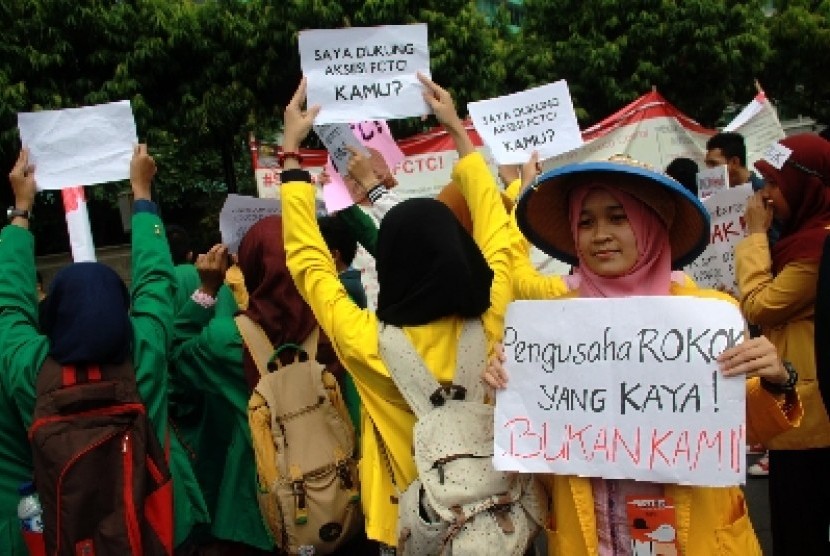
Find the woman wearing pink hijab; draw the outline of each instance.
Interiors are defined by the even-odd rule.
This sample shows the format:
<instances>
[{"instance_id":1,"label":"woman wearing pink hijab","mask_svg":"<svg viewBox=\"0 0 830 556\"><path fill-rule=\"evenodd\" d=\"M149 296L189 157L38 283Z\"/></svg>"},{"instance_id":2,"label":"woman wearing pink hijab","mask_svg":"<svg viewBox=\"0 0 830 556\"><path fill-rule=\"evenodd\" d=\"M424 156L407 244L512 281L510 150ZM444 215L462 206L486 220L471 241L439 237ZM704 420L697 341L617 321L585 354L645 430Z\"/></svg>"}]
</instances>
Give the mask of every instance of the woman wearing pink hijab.
<instances>
[{"instance_id":1,"label":"woman wearing pink hijab","mask_svg":"<svg viewBox=\"0 0 830 556\"><path fill-rule=\"evenodd\" d=\"M531 243L548 254L575 266L573 275L561 277L560 287L549 290L561 292L550 299L677 295L734 300L718 291L698 289L680 273L671 272L693 261L709 242L709 216L699 201L673 179L627 160L572 164L546 173L520 199L515 213L518 226ZM687 555L718 554L761 555L761 551L748 517L743 495L738 487L715 488L549 474L544 477L551 499L547 529L549 554L574 556L631 554L632 538L625 510L626 496L633 495L672 500L675 507L676 550ZM767 439L797 424L802 411L795 391L780 396L761 386L762 380L772 384L785 384L791 376L776 355L774 347L764 338L757 338L725 351L718 359L724 376L747 374L747 430ZM508 378L498 357L486 369L483 378L493 388L505 388Z\"/></svg>"}]
</instances>

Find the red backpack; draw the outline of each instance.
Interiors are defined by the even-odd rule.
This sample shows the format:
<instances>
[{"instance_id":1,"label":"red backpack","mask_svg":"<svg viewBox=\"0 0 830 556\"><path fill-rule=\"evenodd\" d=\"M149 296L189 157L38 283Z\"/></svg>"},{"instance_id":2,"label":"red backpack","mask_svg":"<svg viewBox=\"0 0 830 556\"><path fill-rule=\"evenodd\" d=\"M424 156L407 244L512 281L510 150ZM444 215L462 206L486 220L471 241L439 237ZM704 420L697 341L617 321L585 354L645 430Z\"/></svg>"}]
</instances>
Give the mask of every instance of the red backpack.
<instances>
[{"instance_id":1,"label":"red backpack","mask_svg":"<svg viewBox=\"0 0 830 556\"><path fill-rule=\"evenodd\" d=\"M167 457L154 432L137 389L134 369L131 360L118 365L62 366L51 358L47 358L37 378L34 421L29 432L33 453L35 482L43 511L44 538L47 555L94 556L114 555L153 556L168 556L173 554L173 519L172 482Z\"/></svg>"}]
</instances>

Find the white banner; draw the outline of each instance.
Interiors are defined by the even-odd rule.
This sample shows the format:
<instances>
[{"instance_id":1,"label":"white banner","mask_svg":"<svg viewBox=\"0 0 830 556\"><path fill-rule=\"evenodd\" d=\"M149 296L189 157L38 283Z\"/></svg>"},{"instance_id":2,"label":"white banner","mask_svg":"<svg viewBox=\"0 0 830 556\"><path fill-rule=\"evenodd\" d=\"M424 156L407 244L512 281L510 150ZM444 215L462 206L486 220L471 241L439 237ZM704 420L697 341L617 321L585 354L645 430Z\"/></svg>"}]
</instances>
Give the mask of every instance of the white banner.
<instances>
[{"instance_id":1,"label":"white banner","mask_svg":"<svg viewBox=\"0 0 830 556\"><path fill-rule=\"evenodd\" d=\"M745 378L723 378L715 359L723 350L743 341L744 323L738 308L724 301L689 297L633 297L629 298L513 302L506 315L504 346L509 381L507 388L496 394L494 463L498 469L708 486L727 486L745 483Z\"/></svg>"},{"instance_id":2,"label":"white banner","mask_svg":"<svg viewBox=\"0 0 830 556\"><path fill-rule=\"evenodd\" d=\"M735 272L734 253L736 245L747 235L744 215L748 199L754 194L750 183L717 192L701 201L711 216L710 245L691 263L683 269L695 282L700 288L711 288L723 291L738 299L739 293Z\"/></svg>"},{"instance_id":3,"label":"white banner","mask_svg":"<svg viewBox=\"0 0 830 556\"><path fill-rule=\"evenodd\" d=\"M524 164L534 149L538 152L540 161L579 147L584 144L566 81L561 80L554 83L506 96L469 103L468 110L478 133L498 164Z\"/></svg>"},{"instance_id":4,"label":"white banner","mask_svg":"<svg viewBox=\"0 0 830 556\"><path fill-rule=\"evenodd\" d=\"M308 79L307 97L309 106L317 104L322 108L316 119L316 124L345 123L376 119L384 120L425 115L431 112L423 97L423 86L417 78L417 71L430 76L427 28L426 24L415 24L358 28L301 31L299 35L299 47L302 71Z\"/></svg>"},{"instance_id":5,"label":"white banner","mask_svg":"<svg viewBox=\"0 0 830 556\"><path fill-rule=\"evenodd\" d=\"M641 120L634 124L626 125L615 129L606 134L586 142L583 146L545 161L542 165L545 171L571 163L593 161L606 161L616 154L625 154L640 162L650 165L661 172L673 159L680 157L690 158L701 164L706 151L705 144L711 134L688 129L681 124L676 118L660 116Z\"/></svg>"},{"instance_id":6,"label":"white banner","mask_svg":"<svg viewBox=\"0 0 830 556\"><path fill-rule=\"evenodd\" d=\"M129 100L73 109L53 110L18 114L18 125L23 146L30 150L30 162L37 167L37 186L39 190L61 189L78 185L91 185L113 181L128 179L130 164L135 146L138 142L135 123Z\"/></svg>"}]
</instances>

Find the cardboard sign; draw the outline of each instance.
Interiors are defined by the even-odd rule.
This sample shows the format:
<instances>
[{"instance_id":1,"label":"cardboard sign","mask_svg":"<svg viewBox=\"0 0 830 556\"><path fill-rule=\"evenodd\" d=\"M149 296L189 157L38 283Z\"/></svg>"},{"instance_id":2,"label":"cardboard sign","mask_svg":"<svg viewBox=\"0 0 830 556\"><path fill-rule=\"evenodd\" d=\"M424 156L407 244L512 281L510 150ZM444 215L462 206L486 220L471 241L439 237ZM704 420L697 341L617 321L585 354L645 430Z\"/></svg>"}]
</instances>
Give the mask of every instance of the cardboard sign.
<instances>
[{"instance_id":1,"label":"cardboard sign","mask_svg":"<svg viewBox=\"0 0 830 556\"><path fill-rule=\"evenodd\" d=\"M744 341L744 321L737 307L725 301L688 297L642 297L513 302L507 310L504 342L505 366L510 378L507 388L498 392L495 413L494 465L499 469L706 486L734 486L745 482L745 377L724 378L715 359L725 349Z\"/></svg>"},{"instance_id":2,"label":"cardboard sign","mask_svg":"<svg viewBox=\"0 0 830 556\"><path fill-rule=\"evenodd\" d=\"M18 125L23 146L30 150L29 161L36 166L36 181L39 190L52 190L128 179L130 164L135 147L138 142L135 123L129 101L124 101L72 109L52 110L18 114Z\"/></svg>"},{"instance_id":3,"label":"cardboard sign","mask_svg":"<svg viewBox=\"0 0 830 556\"><path fill-rule=\"evenodd\" d=\"M393 119L429 114L430 110L423 97L423 86L417 78L417 71L430 77L427 29L426 24L413 24L375 27L301 31L299 35L299 46L302 70L308 79L307 97L309 106L317 104L322 108L316 119L317 124L357 122L367 119Z\"/></svg>"},{"instance_id":4,"label":"cardboard sign","mask_svg":"<svg viewBox=\"0 0 830 556\"><path fill-rule=\"evenodd\" d=\"M222 241L231 253L237 253L241 240L250 228L260 220L268 216L281 213L280 203L275 199L263 199L233 194L229 194L220 212L219 223Z\"/></svg>"},{"instance_id":5,"label":"cardboard sign","mask_svg":"<svg viewBox=\"0 0 830 556\"><path fill-rule=\"evenodd\" d=\"M524 164L533 150L539 151L540 161L581 146L583 141L566 81L562 80L557 82L510 95L467 104L476 129L493 154L498 164Z\"/></svg>"},{"instance_id":6,"label":"cardboard sign","mask_svg":"<svg viewBox=\"0 0 830 556\"><path fill-rule=\"evenodd\" d=\"M739 299L739 291L735 272L734 255L735 247L747 234L744 215L749 197L753 195L751 183L719 191L708 197L702 201L710 215L711 223L709 245L697 259L685 267L684 271L692 278L699 287L718 289Z\"/></svg>"},{"instance_id":7,"label":"cardboard sign","mask_svg":"<svg viewBox=\"0 0 830 556\"><path fill-rule=\"evenodd\" d=\"M728 170L726 164L712 168L705 168L697 173L696 179L698 190L698 197L703 200L716 192L728 189L729 184Z\"/></svg>"}]
</instances>

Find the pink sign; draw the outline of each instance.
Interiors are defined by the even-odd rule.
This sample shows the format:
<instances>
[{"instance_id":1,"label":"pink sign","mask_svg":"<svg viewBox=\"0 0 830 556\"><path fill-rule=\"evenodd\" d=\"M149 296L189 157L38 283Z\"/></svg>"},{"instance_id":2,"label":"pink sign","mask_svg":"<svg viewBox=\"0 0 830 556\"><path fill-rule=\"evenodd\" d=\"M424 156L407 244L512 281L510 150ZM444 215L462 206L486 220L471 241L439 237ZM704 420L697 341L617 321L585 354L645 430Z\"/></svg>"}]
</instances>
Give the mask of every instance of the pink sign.
<instances>
[{"instance_id":1,"label":"pink sign","mask_svg":"<svg viewBox=\"0 0 830 556\"><path fill-rule=\"evenodd\" d=\"M381 173L385 162L386 172L391 176L391 169L394 168L404 160L405 156L395 141L386 122L381 120L375 120L349 124L356 138L371 151L374 159L379 154L382 160L374 163L376 167L376 173ZM356 191L350 192L346 181L336 170L329 156L325 169L331 181L324 188L324 199L327 211L334 212L349 207L355 203L355 196L360 197L362 192ZM380 180L384 178L383 174L379 176Z\"/></svg>"}]
</instances>

